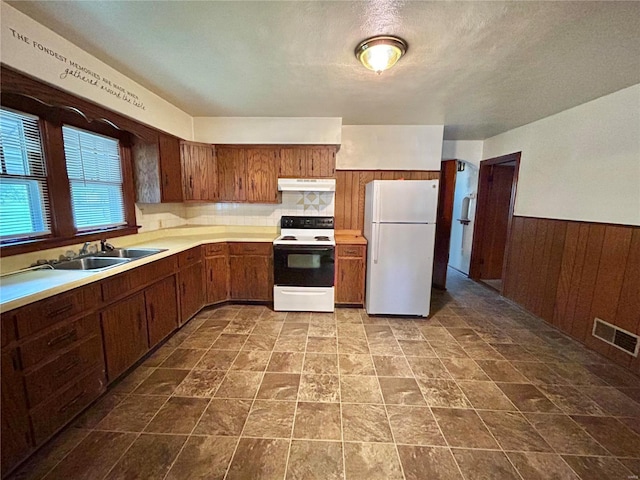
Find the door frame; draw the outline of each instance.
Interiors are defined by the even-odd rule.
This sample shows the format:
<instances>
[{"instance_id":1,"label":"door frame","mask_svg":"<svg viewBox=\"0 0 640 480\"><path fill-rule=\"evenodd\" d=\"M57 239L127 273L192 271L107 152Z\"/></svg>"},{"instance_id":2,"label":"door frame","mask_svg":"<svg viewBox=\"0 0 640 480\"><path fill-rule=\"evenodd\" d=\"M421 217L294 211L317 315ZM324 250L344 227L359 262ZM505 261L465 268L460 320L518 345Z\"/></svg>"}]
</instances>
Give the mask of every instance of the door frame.
<instances>
[{"instance_id":1,"label":"door frame","mask_svg":"<svg viewBox=\"0 0 640 480\"><path fill-rule=\"evenodd\" d=\"M446 290L446 281L450 247L451 232L453 217L452 218L456 179L459 160L455 159L441 160L439 191L436 224L436 234L434 252L434 262L432 284L433 287L441 290Z\"/></svg>"},{"instance_id":2,"label":"door frame","mask_svg":"<svg viewBox=\"0 0 640 480\"><path fill-rule=\"evenodd\" d=\"M506 259L508 258L510 247L510 241L519 171L521 152L513 153L484 160L480 162L478 185L478 197L475 217L471 256L470 263L469 278L476 280L480 280L481 270L481 253L483 246L483 241L485 230L488 227L485 221L488 207L489 195L489 183L490 167L497 165L515 162L513 181L512 181L505 251L504 253L502 269L502 278L504 283L507 268Z\"/></svg>"}]
</instances>

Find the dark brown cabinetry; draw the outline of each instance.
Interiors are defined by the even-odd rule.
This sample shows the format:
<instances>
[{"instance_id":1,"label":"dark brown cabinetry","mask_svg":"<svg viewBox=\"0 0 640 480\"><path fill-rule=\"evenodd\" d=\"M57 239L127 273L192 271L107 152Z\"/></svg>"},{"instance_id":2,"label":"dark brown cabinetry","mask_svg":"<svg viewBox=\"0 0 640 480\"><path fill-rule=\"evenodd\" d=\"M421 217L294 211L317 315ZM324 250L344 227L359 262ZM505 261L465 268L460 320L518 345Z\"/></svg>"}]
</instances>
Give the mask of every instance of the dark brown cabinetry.
<instances>
[{"instance_id":1,"label":"dark brown cabinetry","mask_svg":"<svg viewBox=\"0 0 640 480\"><path fill-rule=\"evenodd\" d=\"M101 318L106 361L107 376L110 382L115 379L147 352L149 344L147 329L146 311L144 293L139 293L127 299L117 303L109 307L101 313Z\"/></svg>"},{"instance_id":2,"label":"dark brown cabinetry","mask_svg":"<svg viewBox=\"0 0 640 480\"><path fill-rule=\"evenodd\" d=\"M221 201L230 201L241 202L246 200L246 157L244 149L229 147L218 147L216 150L216 157L218 172L218 199Z\"/></svg>"},{"instance_id":3,"label":"dark brown cabinetry","mask_svg":"<svg viewBox=\"0 0 640 480\"><path fill-rule=\"evenodd\" d=\"M331 178L335 177L335 157L337 146L301 146L299 147L290 147L282 148L280 152L279 167L278 176L282 178L320 178L327 177Z\"/></svg>"},{"instance_id":4,"label":"dark brown cabinetry","mask_svg":"<svg viewBox=\"0 0 640 480\"><path fill-rule=\"evenodd\" d=\"M271 301L273 297L273 248L271 244L261 243L231 243L229 249L230 289L230 299L237 300Z\"/></svg>"},{"instance_id":5,"label":"dark brown cabinetry","mask_svg":"<svg viewBox=\"0 0 640 480\"><path fill-rule=\"evenodd\" d=\"M148 330L149 346L151 349L178 327L178 309L176 285L176 277L172 275L146 289L144 293L145 298L146 314Z\"/></svg>"},{"instance_id":6,"label":"dark brown cabinetry","mask_svg":"<svg viewBox=\"0 0 640 480\"><path fill-rule=\"evenodd\" d=\"M142 203L179 202L183 201L180 149L180 140L176 137L159 133L157 142L152 143L140 140L134 143L132 150L136 188L136 201Z\"/></svg>"},{"instance_id":7,"label":"dark brown cabinetry","mask_svg":"<svg viewBox=\"0 0 640 480\"><path fill-rule=\"evenodd\" d=\"M208 144L204 144L182 141L180 147L180 151L184 201L218 201L217 175L214 147Z\"/></svg>"},{"instance_id":8,"label":"dark brown cabinetry","mask_svg":"<svg viewBox=\"0 0 640 480\"><path fill-rule=\"evenodd\" d=\"M205 298L205 287L203 283L202 256L200 247L196 247L181 253L178 256L178 263L180 270L178 276L178 294L180 301L180 326L184 323L200 310L204 304Z\"/></svg>"},{"instance_id":9,"label":"dark brown cabinetry","mask_svg":"<svg viewBox=\"0 0 640 480\"><path fill-rule=\"evenodd\" d=\"M224 146L217 148L218 188L220 201L248 202L253 203L278 203L281 198L277 189L279 148L271 147L246 147Z\"/></svg>"},{"instance_id":10,"label":"dark brown cabinetry","mask_svg":"<svg viewBox=\"0 0 640 480\"><path fill-rule=\"evenodd\" d=\"M227 300L229 296L229 269L228 246L226 243L210 244L205 246L205 272L206 294L206 303L210 305L222 302Z\"/></svg>"},{"instance_id":11,"label":"dark brown cabinetry","mask_svg":"<svg viewBox=\"0 0 640 480\"><path fill-rule=\"evenodd\" d=\"M366 257L366 246L362 245L351 245L345 244L337 246L336 287L335 301L339 304L356 304L361 305L364 301Z\"/></svg>"}]
</instances>

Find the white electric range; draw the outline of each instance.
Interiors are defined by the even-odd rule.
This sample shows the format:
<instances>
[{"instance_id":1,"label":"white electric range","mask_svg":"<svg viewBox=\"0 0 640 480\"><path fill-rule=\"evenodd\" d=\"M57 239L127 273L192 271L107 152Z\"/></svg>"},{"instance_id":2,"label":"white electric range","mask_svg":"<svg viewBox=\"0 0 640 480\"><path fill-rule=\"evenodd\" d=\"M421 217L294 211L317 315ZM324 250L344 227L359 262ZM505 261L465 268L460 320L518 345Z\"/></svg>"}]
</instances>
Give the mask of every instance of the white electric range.
<instances>
[{"instance_id":1,"label":"white electric range","mask_svg":"<svg viewBox=\"0 0 640 480\"><path fill-rule=\"evenodd\" d=\"M296 311L334 312L335 242L334 217L294 216L282 216L281 221L281 235L274 240L274 311Z\"/></svg>"}]
</instances>

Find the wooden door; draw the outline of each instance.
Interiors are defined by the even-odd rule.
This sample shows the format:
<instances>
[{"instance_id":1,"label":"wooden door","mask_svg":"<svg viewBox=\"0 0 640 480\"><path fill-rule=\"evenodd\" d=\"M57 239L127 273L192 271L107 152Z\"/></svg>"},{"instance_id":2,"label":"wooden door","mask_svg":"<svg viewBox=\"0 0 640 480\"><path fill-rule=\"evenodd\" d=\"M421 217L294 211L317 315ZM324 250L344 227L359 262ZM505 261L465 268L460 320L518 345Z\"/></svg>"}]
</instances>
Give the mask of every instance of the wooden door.
<instances>
[{"instance_id":1,"label":"wooden door","mask_svg":"<svg viewBox=\"0 0 640 480\"><path fill-rule=\"evenodd\" d=\"M355 304L362 304L364 301L364 286L365 264L364 259L358 258L340 257L337 262L336 287L336 303Z\"/></svg>"},{"instance_id":2,"label":"wooden door","mask_svg":"<svg viewBox=\"0 0 640 480\"><path fill-rule=\"evenodd\" d=\"M214 257L210 257L205 259L205 265L207 288L207 304L212 304L221 302L227 300L229 295L229 264L226 256L218 256Z\"/></svg>"},{"instance_id":3,"label":"wooden door","mask_svg":"<svg viewBox=\"0 0 640 480\"><path fill-rule=\"evenodd\" d=\"M180 312L181 325L198 312L203 307L205 296L205 285L203 285L202 262L200 261L182 269L179 273L180 297Z\"/></svg>"},{"instance_id":4,"label":"wooden door","mask_svg":"<svg viewBox=\"0 0 640 480\"><path fill-rule=\"evenodd\" d=\"M282 148L280 152L279 169L278 176L282 178L303 178L307 176L307 167L309 150L301 147L295 148Z\"/></svg>"},{"instance_id":5,"label":"wooden door","mask_svg":"<svg viewBox=\"0 0 640 480\"><path fill-rule=\"evenodd\" d=\"M169 135L160 134L158 142L160 171L161 195L161 202L182 202L183 198L180 151L180 139Z\"/></svg>"},{"instance_id":6,"label":"wooden door","mask_svg":"<svg viewBox=\"0 0 640 480\"><path fill-rule=\"evenodd\" d=\"M242 201L246 200L246 165L245 150L240 148L222 147L218 147L216 154L216 158L218 179L218 197L220 201Z\"/></svg>"},{"instance_id":7,"label":"wooden door","mask_svg":"<svg viewBox=\"0 0 640 480\"><path fill-rule=\"evenodd\" d=\"M249 295L249 290L247 281L248 275L246 270L247 266L247 256L237 256L233 255L229 257L230 287L230 296L231 300L241 300L248 299Z\"/></svg>"},{"instance_id":8,"label":"wooden door","mask_svg":"<svg viewBox=\"0 0 640 480\"><path fill-rule=\"evenodd\" d=\"M445 160L441 164L438 201L436 225L433 274L432 285L437 288L446 289L446 278L449 258L452 218L458 160Z\"/></svg>"},{"instance_id":9,"label":"wooden door","mask_svg":"<svg viewBox=\"0 0 640 480\"><path fill-rule=\"evenodd\" d=\"M144 293L145 295L145 301L149 342L149 347L152 348L173 331L178 328L178 310L176 284L176 276L170 276L146 289Z\"/></svg>"},{"instance_id":10,"label":"wooden door","mask_svg":"<svg viewBox=\"0 0 640 480\"><path fill-rule=\"evenodd\" d=\"M323 147L314 147L309 150L307 160L307 176L314 178L335 178L335 147L329 146L325 146Z\"/></svg>"},{"instance_id":11,"label":"wooden door","mask_svg":"<svg viewBox=\"0 0 640 480\"><path fill-rule=\"evenodd\" d=\"M273 267L271 257L261 256L245 256L246 275L248 300L257 300L270 301L273 297Z\"/></svg>"},{"instance_id":12,"label":"wooden door","mask_svg":"<svg viewBox=\"0 0 640 480\"><path fill-rule=\"evenodd\" d=\"M214 151L212 145L187 142L182 142L181 147L181 157L184 199L186 201L190 200L194 201L217 200L217 181L216 168L214 160Z\"/></svg>"},{"instance_id":13,"label":"wooden door","mask_svg":"<svg viewBox=\"0 0 640 480\"><path fill-rule=\"evenodd\" d=\"M246 150L247 178L247 183L246 199L248 202L265 203L273 203L277 202L279 198L277 184L277 179L279 156L279 151L275 148L251 148Z\"/></svg>"},{"instance_id":14,"label":"wooden door","mask_svg":"<svg viewBox=\"0 0 640 480\"><path fill-rule=\"evenodd\" d=\"M22 374L20 369L17 349L11 349L1 354L1 409L0 416L2 445L1 451L1 468L3 476L32 450L32 442L26 397Z\"/></svg>"},{"instance_id":15,"label":"wooden door","mask_svg":"<svg viewBox=\"0 0 640 480\"><path fill-rule=\"evenodd\" d=\"M101 313L101 317L108 379L111 383L115 379L147 352L149 347L144 294L141 293L113 305Z\"/></svg>"}]
</instances>

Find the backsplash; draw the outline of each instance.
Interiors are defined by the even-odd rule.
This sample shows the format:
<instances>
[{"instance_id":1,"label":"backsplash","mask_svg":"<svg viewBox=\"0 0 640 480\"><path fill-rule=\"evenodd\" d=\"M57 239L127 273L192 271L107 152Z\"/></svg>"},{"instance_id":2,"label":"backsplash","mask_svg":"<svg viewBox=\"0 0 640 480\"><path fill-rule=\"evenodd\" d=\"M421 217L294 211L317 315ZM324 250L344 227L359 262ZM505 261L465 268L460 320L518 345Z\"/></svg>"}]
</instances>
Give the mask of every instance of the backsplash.
<instances>
[{"instance_id":1,"label":"backsplash","mask_svg":"<svg viewBox=\"0 0 640 480\"><path fill-rule=\"evenodd\" d=\"M335 192L282 192L282 203L278 204L220 203L196 204L136 204L136 213L138 224L142 226L141 232L185 225L241 225L276 226L282 215L334 216L335 208Z\"/></svg>"}]
</instances>

